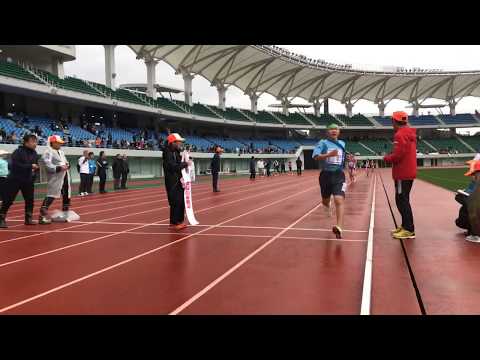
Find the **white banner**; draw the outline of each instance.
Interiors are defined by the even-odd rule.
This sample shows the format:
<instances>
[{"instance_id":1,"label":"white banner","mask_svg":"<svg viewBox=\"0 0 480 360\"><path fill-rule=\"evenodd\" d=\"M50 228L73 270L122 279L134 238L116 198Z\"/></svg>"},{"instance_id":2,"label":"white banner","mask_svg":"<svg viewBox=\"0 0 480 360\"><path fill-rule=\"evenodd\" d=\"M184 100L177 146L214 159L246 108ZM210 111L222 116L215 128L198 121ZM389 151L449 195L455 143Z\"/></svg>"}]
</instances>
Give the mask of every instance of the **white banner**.
<instances>
[{"instance_id":1,"label":"white banner","mask_svg":"<svg viewBox=\"0 0 480 360\"><path fill-rule=\"evenodd\" d=\"M192 179L192 175L194 180L195 176L194 172L192 174L192 170L194 171L193 160L192 165L182 170L182 176L184 191L184 197L186 213L188 221L192 225L197 225L200 223L196 219L194 214L193 205L192 193L191 189ZM190 157L189 152L185 150L182 154L182 162L188 162Z\"/></svg>"}]
</instances>

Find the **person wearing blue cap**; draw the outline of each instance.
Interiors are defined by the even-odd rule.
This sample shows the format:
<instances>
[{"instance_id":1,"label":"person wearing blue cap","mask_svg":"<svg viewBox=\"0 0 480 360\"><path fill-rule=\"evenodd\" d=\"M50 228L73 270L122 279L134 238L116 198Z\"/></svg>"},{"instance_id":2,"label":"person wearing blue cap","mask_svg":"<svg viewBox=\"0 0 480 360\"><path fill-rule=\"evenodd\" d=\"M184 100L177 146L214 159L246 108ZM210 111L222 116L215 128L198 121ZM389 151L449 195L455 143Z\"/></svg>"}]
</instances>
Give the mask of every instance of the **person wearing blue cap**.
<instances>
[{"instance_id":1,"label":"person wearing blue cap","mask_svg":"<svg viewBox=\"0 0 480 360\"><path fill-rule=\"evenodd\" d=\"M346 151L345 150L345 142L338 139L341 130L337 124L330 124L327 128L327 138L318 142L314 149L312 156L314 160L320 161L320 167L321 171L319 176L319 180L321 191L322 201L324 209L328 216L331 216L331 197L333 194L336 211L336 224L331 228L337 239L342 239L342 232L344 213L344 202L346 187L347 186L344 172Z\"/></svg>"}]
</instances>

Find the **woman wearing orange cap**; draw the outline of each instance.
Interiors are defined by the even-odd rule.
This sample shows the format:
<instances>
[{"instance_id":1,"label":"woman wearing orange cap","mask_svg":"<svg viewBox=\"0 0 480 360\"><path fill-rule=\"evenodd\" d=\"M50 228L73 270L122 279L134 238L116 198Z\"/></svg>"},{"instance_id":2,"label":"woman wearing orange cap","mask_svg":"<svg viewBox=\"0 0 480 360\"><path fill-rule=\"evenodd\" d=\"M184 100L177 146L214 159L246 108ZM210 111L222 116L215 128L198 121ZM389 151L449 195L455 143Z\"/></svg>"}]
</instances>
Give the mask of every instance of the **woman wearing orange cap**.
<instances>
[{"instance_id":1,"label":"woman wearing orange cap","mask_svg":"<svg viewBox=\"0 0 480 360\"><path fill-rule=\"evenodd\" d=\"M48 138L48 146L43 155L42 159L47 171L47 194L40 209L39 224L45 225L51 223L51 219L48 218L48 210L55 198L63 197L63 211L68 211L70 206L71 190L70 178L68 172L70 166L63 151L60 149L64 142L58 135L53 135Z\"/></svg>"},{"instance_id":2,"label":"woman wearing orange cap","mask_svg":"<svg viewBox=\"0 0 480 360\"><path fill-rule=\"evenodd\" d=\"M397 239L411 239L415 238L414 221L409 197L413 182L416 177L417 166L416 149L416 130L408 126L408 115L402 111L393 112L392 119L393 127L395 132L394 139L394 148L392 153L383 157L386 162L392 163L392 176L395 182L395 201L402 218L402 223L400 227L392 231L392 236Z\"/></svg>"}]
</instances>

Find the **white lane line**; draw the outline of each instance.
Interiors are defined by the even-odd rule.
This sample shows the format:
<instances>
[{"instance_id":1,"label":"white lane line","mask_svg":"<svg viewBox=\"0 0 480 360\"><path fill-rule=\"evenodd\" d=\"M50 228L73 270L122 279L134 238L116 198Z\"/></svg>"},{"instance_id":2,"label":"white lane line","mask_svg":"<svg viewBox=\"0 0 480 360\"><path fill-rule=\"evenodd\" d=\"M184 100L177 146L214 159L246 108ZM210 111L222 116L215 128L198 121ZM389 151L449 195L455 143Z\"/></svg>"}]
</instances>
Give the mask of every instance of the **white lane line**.
<instances>
[{"instance_id":1,"label":"white lane line","mask_svg":"<svg viewBox=\"0 0 480 360\"><path fill-rule=\"evenodd\" d=\"M170 313L169 315L176 315L178 314L193 303L210 290L226 278L261 251L265 248L271 244L280 237L291 228L308 216L320 207L323 203L320 203L306 213L283 230L266 242L259 247L228 270L205 287Z\"/></svg>"},{"instance_id":2,"label":"white lane line","mask_svg":"<svg viewBox=\"0 0 480 360\"><path fill-rule=\"evenodd\" d=\"M373 264L373 238L374 222L375 212L376 190L376 186L377 176L375 176L374 181L372 202L370 216L370 222L368 235L366 257L364 275L362 295L361 308L360 315L370 315L371 307L372 276Z\"/></svg>"},{"instance_id":3,"label":"white lane line","mask_svg":"<svg viewBox=\"0 0 480 360\"><path fill-rule=\"evenodd\" d=\"M254 209L231 218L211 227L203 229L196 233L191 234L169 243L132 257L97 271L76 279L26 299L0 309L0 313L2 313L35 300L85 280L110 270L144 257L148 255L159 251L165 248L173 245L199 234L216 227L218 225L222 225L263 209L281 202L283 202L287 199L294 197L317 188L317 186L314 186L302 191L276 201L267 204L259 208Z\"/></svg>"}]
</instances>

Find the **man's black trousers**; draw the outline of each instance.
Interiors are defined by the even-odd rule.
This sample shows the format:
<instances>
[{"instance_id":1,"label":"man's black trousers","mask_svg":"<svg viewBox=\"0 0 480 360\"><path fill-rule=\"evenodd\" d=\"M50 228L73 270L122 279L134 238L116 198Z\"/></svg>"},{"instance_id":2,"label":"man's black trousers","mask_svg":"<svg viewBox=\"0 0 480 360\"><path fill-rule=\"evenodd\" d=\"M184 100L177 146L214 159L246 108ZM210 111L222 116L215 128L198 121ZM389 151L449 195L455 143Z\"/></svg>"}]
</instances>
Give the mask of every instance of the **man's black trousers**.
<instances>
[{"instance_id":1,"label":"man's black trousers","mask_svg":"<svg viewBox=\"0 0 480 360\"><path fill-rule=\"evenodd\" d=\"M99 190L100 192L104 192L105 191L106 177L106 173L100 173L99 176Z\"/></svg>"},{"instance_id":2,"label":"man's black trousers","mask_svg":"<svg viewBox=\"0 0 480 360\"><path fill-rule=\"evenodd\" d=\"M405 229L411 232L414 232L414 224L413 215L410 203L409 197L411 189L413 185L413 180L395 180L395 199L397 208L400 213L402 218L402 222L401 226Z\"/></svg>"},{"instance_id":3,"label":"man's black trousers","mask_svg":"<svg viewBox=\"0 0 480 360\"><path fill-rule=\"evenodd\" d=\"M184 220L185 203L184 202L184 190L180 182L179 182L172 187L166 187L167 194L168 200L170 207L170 224L175 224L173 225L181 224Z\"/></svg>"},{"instance_id":4,"label":"man's black trousers","mask_svg":"<svg viewBox=\"0 0 480 360\"><path fill-rule=\"evenodd\" d=\"M218 181L219 173L217 172L212 172L212 180L213 190L216 191L218 190Z\"/></svg>"},{"instance_id":5,"label":"man's black trousers","mask_svg":"<svg viewBox=\"0 0 480 360\"><path fill-rule=\"evenodd\" d=\"M6 216L7 212L17 196L20 190L25 202L25 214L32 217L34 205L34 182L23 182L16 179L10 179L12 178L6 180L5 185L4 199L1 206L0 214Z\"/></svg>"},{"instance_id":6,"label":"man's black trousers","mask_svg":"<svg viewBox=\"0 0 480 360\"><path fill-rule=\"evenodd\" d=\"M83 193L87 192L89 179L89 174L81 173L80 174L80 180L79 193Z\"/></svg>"},{"instance_id":7,"label":"man's black trousers","mask_svg":"<svg viewBox=\"0 0 480 360\"><path fill-rule=\"evenodd\" d=\"M126 188L126 186L128 174L127 172L122 172L121 181L121 188L124 189Z\"/></svg>"}]
</instances>

